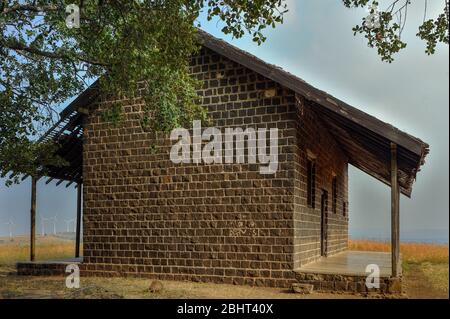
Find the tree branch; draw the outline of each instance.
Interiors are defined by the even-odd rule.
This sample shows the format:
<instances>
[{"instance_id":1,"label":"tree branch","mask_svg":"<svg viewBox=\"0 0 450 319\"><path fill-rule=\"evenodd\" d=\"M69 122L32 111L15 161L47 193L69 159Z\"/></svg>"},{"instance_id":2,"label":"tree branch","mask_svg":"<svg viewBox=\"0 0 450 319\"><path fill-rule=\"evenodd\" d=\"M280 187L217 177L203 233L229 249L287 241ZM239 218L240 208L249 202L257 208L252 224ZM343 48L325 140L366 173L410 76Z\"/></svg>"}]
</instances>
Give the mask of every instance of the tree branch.
<instances>
[{"instance_id":1,"label":"tree branch","mask_svg":"<svg viewBox=\"0 0 450 319\"><path fill-rule=\"evenodd\" d=\"M59 7L55 5L49 5L41 6L26 4L15 4L14 6L8 7L5 6L1 12L3 14L7 14L13 12L21 12L25 11L40 12L59 11Z\"/></svg>"},{"instance_id":2,"label":"tree branch","mask_svg":"<svg viewBox=\"0 0 450 319\"><path fill-rule=\"evenodd\" d=\"M41 50L35 47L26 46L22 43L13 40L13 41L6 42L2 43L6 48L17 51L22 51L30 53L36 55L52 59L56 59L73 60L71 57L63 53L59 53ZM75 59L93 65L99 66L108 67L109 65L99 61L92 60L88 58L84 57L76 56Z\"/></svg>"}]
</instances>

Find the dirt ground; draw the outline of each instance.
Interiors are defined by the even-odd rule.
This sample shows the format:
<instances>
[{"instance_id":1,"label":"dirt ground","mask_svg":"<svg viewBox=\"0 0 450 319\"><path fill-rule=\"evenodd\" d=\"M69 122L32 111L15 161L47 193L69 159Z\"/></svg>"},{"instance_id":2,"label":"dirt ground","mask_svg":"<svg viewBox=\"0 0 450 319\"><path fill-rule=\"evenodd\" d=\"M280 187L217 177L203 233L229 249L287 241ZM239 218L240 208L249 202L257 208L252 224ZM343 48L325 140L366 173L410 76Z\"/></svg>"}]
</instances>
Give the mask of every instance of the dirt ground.
<instances>
[{"instance_id":1,"label":"dirt ground","mask_svg":"<svg viewBox=\"0 0 450 319\"><path fill-rule=\"evenodd\" d=\"M406 292L408 297L414 299L449 299L448 282L448 275L449 271L448 264L429 264L425 263L423 264L409 264L405 267L404 274L404 289Z\"/></svg>"},{"instance_id":2,"label":"dirt ground","mask_svg":"<svg viewBox=\"0 0 450 319\"><path fill-rule=\"evenodd\" d=\"M162 290L151 293L149 287L152 281L148 279L130 278L81 278L81 284L80 289L68 289L65 285L65 277L24 277L15 275L15 262L19 260L27 260L29 254L26 240L16 237L12 243L6 239L0 240L0 298L101 298L143 298L156 299L161 298L200 299L335 299L379 298L383 296L366 296L349 294L335 294L315 293L308 295L301 295L293 293L288 289L282 289L186 282L164 281ZM389 296L407 298L441 298L448 299L449 295L448 288L449 273L448 254L448 246L408 244L404 246L403 279L405 295L401 296ZM38 256L41 260L52 259L60 259L73 256L73 242L50 237L38 238ZM357 242L350 244L358 245L357 250L370 250L383 251L385 244Z\"/></svg>"},{"instance_id":3,"label":"dirt ground","mask_svg":"<svg viewBox=\"0 0 450 319\"><path fill-rule=\"evenodd\" d=\"M56 298L69 299L73 298L132 299L138 298L151 299L165 298L174 299L292 299L357 299L368 298L362 295L313 293L309 295L294 294L288 289L265 288L188 282L164 281L162 290L152 293L149 288L152 280L136 278L81 278L80 289L69 289L65 287L65 277L28 277L16 276L13 267L2 266L0 270L0 298L28 298L41 299ZM448 298L448 289L436 289L424 273L420 265L413 265L405 274L405 289L406 295L400 296L404 298ZM369 298L379 298L382 296L370 296Z\"/></svg>"},{"instance_id":4,"label":"dirt ground","mask_svg":"<svg viewBox=\"0 0 450 319\"><path fill-rule=\"evenodd\" d=\"M45 299L60 298L64 299L73 298L130 299L140 298L153 299L165 298L170 299L306 299L355 299L364 297L358 295L342 294L329 294L315 293L308 295L293 294L289 289L266 288L189 282L167 281L162 281L162 290L152 293L149 288L152 280L136 278L81 278L80 289L69 289L65 287L65 277L29 277L15 276L13 267L2 267L0 271L0 298L24 298Z\"/></svg>"}]
</instances>

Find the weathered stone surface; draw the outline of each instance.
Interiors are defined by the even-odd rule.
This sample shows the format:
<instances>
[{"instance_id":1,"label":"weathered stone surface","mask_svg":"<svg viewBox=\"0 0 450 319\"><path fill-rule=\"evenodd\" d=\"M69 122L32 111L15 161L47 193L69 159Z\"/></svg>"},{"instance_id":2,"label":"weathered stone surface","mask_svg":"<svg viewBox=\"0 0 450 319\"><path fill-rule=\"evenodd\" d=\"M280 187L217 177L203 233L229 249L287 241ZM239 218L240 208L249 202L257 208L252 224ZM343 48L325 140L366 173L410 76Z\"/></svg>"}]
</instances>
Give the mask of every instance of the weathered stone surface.
<instances>
[{"instance_id":1,"label":"weathered stone surface","mask_svg":"<svg viewBox=\"0 0 450 319\"><path fill-rule=\"evenodd\" d=\"M83 232L84 255L83 274L113 276L146 276L162 280L191 280L288 287L296 281L294 271L301 264L320 257L320 189L328 190L329 196L329 208L325 215L327 226L326 249L329 254L347 249L348 217L343 210L348 198L347 157L317 116L311 103L276 83L208 49L202 49L191 61L190 68L193 76L204 83L199 90L202 105L208 110L212 125L223 131L226 127L259 128L279 128L279 166L276 175L260 175L258 165L241 163L193 164L175 164L170 161L171 142L168 135L144 131L141 126L144 102L138 97L122 101L124 105L123 120L116 126L105 122L101 114L115 102L113 98L102 96L92 108L84 126L83 178L84 217ZM314 208L306 205L307 151L316 154L316 192ZM337 175L336 211L332 211L332 175Z\"/></svg>"},{"instance_id":2,"label":"weathered stone surface","mask_svg":"<svg viewBox=\"0 0 450 319\"><path fill-rule=\"evenodd\" d=\"M17 275L24 276L66 276L65 270L66 271L67 264L63 263L55 263L47 264L43 263L27 262L20 262L16 264Z\"/></svg>"},{"instance_id":3,"label":"weathered stone surface","mask_svg":"<svg viewBox=\"0 0 450 319\"><path fill-rule=\"evenodd\" d=\"M313 292L314 286L310 284L306 284L294 283L293 285L292 283L292 288L293 292L300 294L309 294Z\"/></svg>"},{"instance_id":4,"label":"weathered stone surface","mask_svg":"<svg viewBox=\"0 0 450 319\"><path fill-rule=\"evenodd\" d=\"M308 273L306 274L297 272L296 277L297 280L300 284L313 285L315 291L332 292L343 292L356 293L366 295L376 296L380 294L400 294L402 291L402 280L397 278L394 279L386 277L380 277L380 284L379 288L374 288L368 289L366 285L365 278L361 276L341 275L325 275ZM310 278L310 280L306 280L305 278Z\"/></svg>"},{"instance_id":5,"label":"weathered stone surface","mask_svg":"<svg viewBox=\"0 0 450 319\"><path fill-rule=\"evenodd\" d=\"M340 291L348 291L348 284L350 283L342 278L343 279L339 281L335 281L335 290Z\"/></svg>"},{"instance_id":6,"label":"weathered stone surface","mask_svg":"<svg viewBox=\"0 0 450 319\"><path fill-rule=\"evenodd\" d=\"M331 281L321 281L320 284L321 290L324 291L334 291L335 289L335 282Z\"/></svg>"}]
</instances>

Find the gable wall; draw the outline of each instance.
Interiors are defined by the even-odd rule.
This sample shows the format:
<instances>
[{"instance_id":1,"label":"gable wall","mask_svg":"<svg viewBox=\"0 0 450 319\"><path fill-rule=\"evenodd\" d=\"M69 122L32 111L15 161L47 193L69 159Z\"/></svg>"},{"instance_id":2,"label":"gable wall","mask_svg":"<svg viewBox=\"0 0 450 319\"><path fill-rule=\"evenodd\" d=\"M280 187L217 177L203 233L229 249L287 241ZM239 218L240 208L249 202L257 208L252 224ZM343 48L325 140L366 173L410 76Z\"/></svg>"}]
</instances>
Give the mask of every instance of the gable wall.
<instances>
[{"instance_id":1,"label":"gable wall","mask_svg":"<svg viewBox=\"0 0 450 319\"><path fill-rule=\"evenodd\" d=\"M142 131L139 121L142 106L138 100L130 101L124 112L125 120L122 127L115 128L103 122L99 112L108 106L108 101L101 103L98 110L88 121L85 132L84 203L84 250L87 269L95 273L126 274L156 274L165 279L186 279L267 285L284 284L290 279L293 261L293 215L292 145L295 139L294 100L293 94L283 90L274 83L211 52L203 52L193 60L193 74L205 82L205 88L200 92L216 127L221 128L233 126L252 127L279 127L280 166L276 176L259 175L259 165L187 165L175 165L170 161L169 154L171 143L165 135L156 136ZM261 89L276 88L279 96L265 100L261 95ZM225 71L225 76L220 80L216 71ZM150 149L154 143L157 147L154 154Z\"/></svg>"},{"instance_id":2,"label":"gable wall","mask_svg":"<svg viewBox=\"0 0 450 319\"><path fill-rule=\"evenodd\" d=\"M279 128L279 167L276 175L260 175L259 164L177 164L172 164L169 155L172 144L167 135L147 133L141 129L140 120L143 104L139 99L125 102L124 121L116 127L102 121L101 112L112 104L110 100L100 101L95 112L90 115L85 126L84 164L84 271L90 274L112 275L140 275L165 279L206 281L269 286L289 286L293 279L294 265L302 255L298 251L300 239L293 226L300 221L296 210L299 205L296 195L306 184L295 180L302 175L299 142L297 108L294 93L263 77L207 49L203 49L191 62L192 74L206 83L200 93L213 121L212 125L224 131L225 127ZM264 98L265 89L276 89L276 97Z\"/></svg>"}]
</instances>

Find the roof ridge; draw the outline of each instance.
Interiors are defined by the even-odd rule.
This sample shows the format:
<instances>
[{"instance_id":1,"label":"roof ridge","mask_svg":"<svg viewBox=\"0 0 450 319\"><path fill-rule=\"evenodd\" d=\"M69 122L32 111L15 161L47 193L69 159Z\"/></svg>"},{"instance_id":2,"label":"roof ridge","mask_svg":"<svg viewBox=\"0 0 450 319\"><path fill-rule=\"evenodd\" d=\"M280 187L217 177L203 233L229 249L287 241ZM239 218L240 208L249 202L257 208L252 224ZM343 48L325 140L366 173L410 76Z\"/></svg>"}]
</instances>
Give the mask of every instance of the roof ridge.
<instances>
[{"instance_id":1,"label":"roof ridge","mask_svg":"<svg viewBox=\"0 0 450 319\"><path fill-rule=\"evenodd\" d=\"M382 123L387 126L392 130L420 144L422 149L426 149L430 146L419 138L412 135L400 129L389 123L383 121L370 114L363 111L356 107L352 106L336 97L323 90L318 89L300 77L290 72L275 64L269 63L254 55L233 45L222 39L216 37L200 29L196 29L199 35L204 45L213 44L226 46L240 52L253 60L273 69L277 70L294 79L306 86L306 88L296 88L289 87L294 91L310 99L317 99L317 96L313 96L316 94L323 95L316 103L322 104L323 102L327 102L339 107L349 108L363 116L368 117L375 121ZM309 94L304 91L307 89L313 90L313 94ZM242 64L241 60L237 62ZM270 78L272 78L269 76L262 74ZM277 80L271 79L277 82Z\"/></svg>"}]
</instances>

